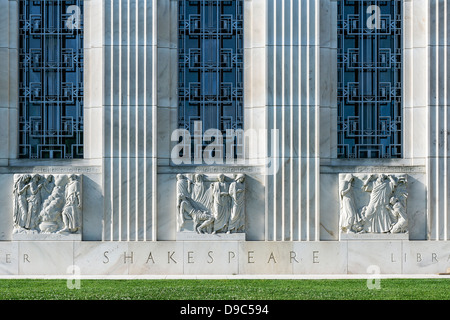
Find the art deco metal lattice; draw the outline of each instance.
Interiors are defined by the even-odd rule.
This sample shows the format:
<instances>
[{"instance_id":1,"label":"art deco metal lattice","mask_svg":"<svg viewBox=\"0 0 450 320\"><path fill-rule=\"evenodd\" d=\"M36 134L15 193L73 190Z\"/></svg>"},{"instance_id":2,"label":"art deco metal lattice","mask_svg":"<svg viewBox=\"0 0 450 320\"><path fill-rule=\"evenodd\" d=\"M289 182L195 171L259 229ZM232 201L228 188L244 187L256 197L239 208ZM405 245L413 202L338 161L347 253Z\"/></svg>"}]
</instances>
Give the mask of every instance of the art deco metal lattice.
<instances>
[{"instance_id":1,"label":"art deco metal lattice","mask_svg":"<svg viewBox=\"0 0 450 320\"><path fill-rule=\"evenodd\" d=\"M338 0L338 158L402 158L402 0L385 1L373 0L369 1L361 0Z\"/></svg>"},{"instance_id":2,"label":"art deco metal lattice","mask_svg":"<svg viewBox=\"0 0 450 320\"><path fill-rule=\"evenodd\" d=\"M19 69L19 101L20 107L19 130L19 158L83 158L83 27L81 17L83 5L83 0L20 0L19 33L20 48Z\"/></svg>"},{"instance_id":3,"label":"art deco metal lattice","mask_svg":"<svg viewBox=\"0 0 450 320\"><path fill-rule=\"evenodd\" d=\"M179 0L179 57L178 118L179 128L187 129L194 137L194 122L201 121L203 133L208 129L218 129L224 134L227 129L243 129L243 0L228 1L222 0Z\"/></svg>"}]
</instances>

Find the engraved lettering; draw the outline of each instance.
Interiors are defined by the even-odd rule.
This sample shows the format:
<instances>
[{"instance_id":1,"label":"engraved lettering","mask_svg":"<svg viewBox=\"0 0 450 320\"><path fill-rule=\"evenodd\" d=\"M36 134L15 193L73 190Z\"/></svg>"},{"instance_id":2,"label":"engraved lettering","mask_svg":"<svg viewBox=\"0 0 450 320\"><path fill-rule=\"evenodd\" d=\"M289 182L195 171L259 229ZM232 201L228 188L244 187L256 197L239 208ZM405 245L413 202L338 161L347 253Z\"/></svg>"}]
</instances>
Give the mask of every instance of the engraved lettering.
<instances>
[{"instance_id":1,"label":"engraved lettering","mask_svg":"<svg viewBox=\"0 0 450 320\"><path fill-rule=\"evenodd\" d=\"M155 262L152 255L152 252L150 252L146 262L147 264L149 261L150 259L153 263L154 265Z\"/></svg>"},{"instance_id":2,"label":"engraved lettering","mask_svg":"<svg viewBox=\"0 0 450 320\"><path fill-rule=\"evenodd\" d=\"M416 261L417 259L417 262L421 262L422 260L421 254L419 253L417 253L416 257L417 257Z\"/></svg>"},{"instance_id":3,"label":"engraved lettering","mask_svg":"<svg viewBox=\"0 0 450 320\"><path fill-rule=\"evenodd\" d=\"M134 256L133 252L131 252L131 256L130 254L128 257L126 252L124 252L124 264L128 263L127 262L127 259L130 259L131 263L132 265L133 263L133 254Z\"/></svg>"},{"instance_id":4,"label":"engraved lettering","mask_svg":"<svg viewBox=\"0 0 450 320\"><path fill-rule=\"evenodd\" d=\"M11 263L11 254L6 254L6 263Z\"/></svg>"},{"instance_id":5,"label":"engraved lettering","mask_svg":"<svg viewBox=\"0 0 450 320\"><path fill-rule=\"evenodd\" d=\"M296 257L296 253L294 251L290 251L290 263L292 263L294 261L298 263L299 262Z\"/></svg>"},{"instance_id":6,"label":"engraved lettering","mask_svg":"<svg viewBox=\"0 0 450 320\"><path fill-rule=\"evenodd\" d=\"M27 262L30 263L29 256L28 254L24 254L23 257L23 262Z\"/></svg>"},{"instance_id":7,"label":"engraved lettering","mask_svg":"<svg viewBox=\"0 0 450 320\"><path fill-rule=\"evenodd\" d=\"M253 257L254 251L249 251L248 254L248 263L251 264L249 263L254 263L253 258L254 260L254 255Z\"/></svg>"},{"instance_id":8,"label":"engraved lettering","mask_svg":"<svg viewBox=\"0 0 450 320\"><path fill-rule=\"evenodd\" d=\"M271 252L270 256L267 263L269 263L272 259L274 263L278 263L277 262L274 256L273 252Z\"/></svg>"},{"instance_id":9,"label":"engraved lettering","mask_svg":"<svg viewBox=\"0 0 450 320\"><path fill-rule=\"evenodd\" d=\"M319 255L318 257L319 251L313 251L313 263L319 263Z\"/></svg>"},{"instance_id":10,"label":"engraved lettering","mask_svg":"<svg viewBox=\"0 0 450 320\"><path fill-rule=\"evenodd\" d=\"M178 263L177 262L173 257L173 256L175 252L172 252L172 254L169 250L168 255L168 263L170 263L171 259L174 263Z\"/></svg>"},{"instance_id":11,"label":"engraved lettering","mask_svg":"<svg viewBox=\"0 0 450 320\"><path fill-rule=\"evenodd\" d=\"M207 263L209 264L213 263L214 259L212 256L213 252L214 251L210 251L208 252L208 256L209 260L208 258Z\"/></svg>"},{"instance_id":12,"label":"engraved lettering","mask_svg":"<svg viewBox=\"0 0 450 320\"><path fill-rule=\"evenodd\" d=\"M105 264L109 263L109 257L106 255L110 252L106 251L104 253L104 257L107 259L102 262Z\"/></svg>"},{"instance_id":13,"label":"engraved lettering","mask_svg":"<svg viewBox=\"0 0 450 320\"><path fill-rule=\"evenodd\" d=\"M391 262L396 262L394 258L394 254L392 252L391 254Z\"/></svg>"},{"instance_id":14,"label":"engraved lettering","mask_svg":"<svg viewBox=\"0 0 450 320\"><path fill-rule=\"evenodd\" d=\"M189 251L188 254L188 262L189 264L194 263L193 260L193 256L191 255L195 252L191 251Z\"/></svg>"},{"instance_id":15,"label":"engraved lettering","mask_svg":"<svg viewBox=\"0 0 450 320\"><path fill-rule=\"evenodd\" d=\"M432 262L438 262L437 255L436 253L432 253Z\"/></svg>"},{"instance_id":16,"label":"engraved lettering","mask_svg":"<svg viewBox=\"0 0 450 320\"><path fill-rule=\"evenodd\" d=\"M231 260L235 258L235 253L233 251L229 251L228 254L228 262L231 263Z\"/></svg>"}]
</instances>

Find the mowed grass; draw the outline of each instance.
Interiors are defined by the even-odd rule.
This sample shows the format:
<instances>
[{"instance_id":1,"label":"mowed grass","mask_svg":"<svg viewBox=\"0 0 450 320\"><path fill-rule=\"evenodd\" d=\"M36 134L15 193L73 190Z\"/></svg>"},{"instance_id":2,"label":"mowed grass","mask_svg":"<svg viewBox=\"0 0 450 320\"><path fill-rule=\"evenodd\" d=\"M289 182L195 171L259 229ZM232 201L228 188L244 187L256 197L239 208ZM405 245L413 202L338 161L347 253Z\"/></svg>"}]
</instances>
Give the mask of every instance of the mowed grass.
<instances>
[{"instance_id":1,"label":"mowed grass","mask_svg":"<svg viewBox=\"0 0 450 320\"><path fill-rule=\"evenodd\" d=\"M0 284L0 300L417 300L450 300L450 279L380 279L379 289L369 289L367 280L233 280L93 280L81 279L79 289L68 289L68 280L58 279L51 280L37 279L1 279ZM76 283L69 281L69 286Z\"/></svg>"}]
</instances>

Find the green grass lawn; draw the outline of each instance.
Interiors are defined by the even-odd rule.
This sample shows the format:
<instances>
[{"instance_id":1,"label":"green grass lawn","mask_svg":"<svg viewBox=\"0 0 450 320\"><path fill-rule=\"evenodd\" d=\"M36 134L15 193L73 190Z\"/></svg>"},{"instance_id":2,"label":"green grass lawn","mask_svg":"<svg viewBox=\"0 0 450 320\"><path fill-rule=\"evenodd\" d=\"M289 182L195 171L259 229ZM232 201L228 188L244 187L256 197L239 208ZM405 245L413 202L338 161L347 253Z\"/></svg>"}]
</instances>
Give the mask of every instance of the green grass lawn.
<instances>
[{"instance_id":1,"label":"green grass lawn","mask_svg":"<svg viewBox=\"0 0 450 320\"><path fill-rule=\"evenodd\" d=\"M380 289L368 289L367 280L222 280L90 280L84 279L80 280L80 289L68 289L68 280L16 279L1 279L0 284L0 300L416 300L450 300L450 279L380 279Z\"/></svg>"}]
</instances>

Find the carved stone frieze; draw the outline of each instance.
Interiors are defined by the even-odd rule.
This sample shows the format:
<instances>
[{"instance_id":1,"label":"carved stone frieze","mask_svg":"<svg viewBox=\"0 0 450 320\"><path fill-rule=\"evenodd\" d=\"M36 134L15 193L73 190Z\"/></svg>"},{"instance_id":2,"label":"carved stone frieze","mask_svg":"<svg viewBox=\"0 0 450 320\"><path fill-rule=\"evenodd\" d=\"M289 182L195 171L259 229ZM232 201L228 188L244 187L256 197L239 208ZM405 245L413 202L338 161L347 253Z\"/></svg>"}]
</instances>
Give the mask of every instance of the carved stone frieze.
<instances>
[{"instance_id":1,"label":"carved stone frieze","mask_svg":"<svg viewBox=\"0 0 450 320\"><path fill-rule=\"evenodd\" d=\"M185 174L177 174L177 202L176 206L177 212L177 224L178 232L196 232L200 234L233 233L241 233L245 231L246 218L245 215L245 175L241 174L237 174L233 178L227 177L223 174L213 175L208 176L198 173L192 176Z\"/></svg>"},{"instance_id":2,"label":"carved stone frieze","mask_svg":"<svg viewBox=\"0 0 450 320\"><path fill-rule=\"evenodd\" d=\"M28 174L14 175L13 206L13 234L81 234L82 212L81 176L73 174L66 175L62 174L54 175Z\"/></svg>"},{"instance_id":3,"label":"carved stone frieze","mask_svg":"<svg viewBox=\"0 0 450 320\"><path fill-rule=\"evenodd\" d=\"M408 195L407 186L407 174L382 174L339 174L339 188L340 210L339 228L341 233L404 233L408 232L408 222L406 208L406 204Z\"/></svg>"}]
</instances>

